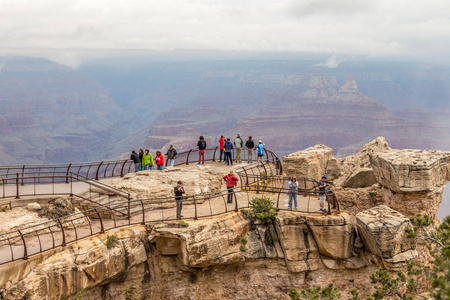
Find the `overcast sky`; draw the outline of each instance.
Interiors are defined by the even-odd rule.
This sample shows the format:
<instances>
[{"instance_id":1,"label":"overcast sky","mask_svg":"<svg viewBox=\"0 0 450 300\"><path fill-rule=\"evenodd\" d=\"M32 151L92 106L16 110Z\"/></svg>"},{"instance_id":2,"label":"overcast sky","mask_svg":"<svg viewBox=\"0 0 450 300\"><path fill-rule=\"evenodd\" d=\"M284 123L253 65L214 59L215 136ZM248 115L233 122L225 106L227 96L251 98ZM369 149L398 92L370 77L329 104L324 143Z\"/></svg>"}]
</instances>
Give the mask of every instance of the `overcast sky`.
<instances>
[{"instance_id":1,"label":"overcast sky","mask_svg":"<svg viewBox=\"0 0 450 300\"><path fill-rule=\"evenodd\" d=\"M446 0L316 0L277 0L191 0L187 1L175 0L131 0L127 1L105 0L0 0L0 55L21 54L45 56L73 66L90 56L99 56L116 51L141 50L165 51L180 50L217 50L260 54L266 52L278 52L282 56L284 52L334 54L332 61L339 61L342 57L357 56L367 58L403 58L446 63L450 63L450 3Z\"/></svg>"}]
</instances>

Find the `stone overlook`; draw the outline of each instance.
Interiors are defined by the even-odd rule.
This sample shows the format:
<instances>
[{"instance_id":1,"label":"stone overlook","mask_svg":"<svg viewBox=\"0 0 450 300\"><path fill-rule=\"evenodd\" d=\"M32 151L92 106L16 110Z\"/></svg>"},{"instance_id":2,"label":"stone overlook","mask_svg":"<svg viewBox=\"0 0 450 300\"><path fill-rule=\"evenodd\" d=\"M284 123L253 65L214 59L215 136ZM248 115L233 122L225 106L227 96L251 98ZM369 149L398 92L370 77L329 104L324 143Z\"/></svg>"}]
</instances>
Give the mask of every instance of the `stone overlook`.
<instances>
[{"instance_id":1,"label":"stone overlook","mask_svg":"<svg viewBox=\"0 0 450 300\"><path fill-rule=\"evenodd\" d=\"M369 274L382 267L391 272L405 269L406 261L423 256L424 247L406 238L405 228L412 226L408 218L422 212L435 218L442 197L443 188L449 179L450 152L391 149L384 138L380 137L365 145L357 154L343 158L335 158L331 148L321 144L289 155L283 158L283 169L286 175L319 179L323 173L327 175L341 205L341 210L331 214L279 211L272 223L264 224L251 216L247 210L233 211L214 217L178 222L155 222L116 229L22 260L0 266L0 296L5 299L118 299L153 299L287 299L286 293L292 287L303 288L328 285L331 281L343 291L356 287L364 297L371 293ZM177 177L182 177L192 193L214 192L224 188L220 179L225 169L218 169L211 165L169 168L162 172L144 171L114 180L112 185L128 192L139 199L154 193L160 196L169 196ZM351 82L342 87L347 92L352 92ZM351 298L349 294L344 294L343 299Z\"/></svg>"}]
</instances>

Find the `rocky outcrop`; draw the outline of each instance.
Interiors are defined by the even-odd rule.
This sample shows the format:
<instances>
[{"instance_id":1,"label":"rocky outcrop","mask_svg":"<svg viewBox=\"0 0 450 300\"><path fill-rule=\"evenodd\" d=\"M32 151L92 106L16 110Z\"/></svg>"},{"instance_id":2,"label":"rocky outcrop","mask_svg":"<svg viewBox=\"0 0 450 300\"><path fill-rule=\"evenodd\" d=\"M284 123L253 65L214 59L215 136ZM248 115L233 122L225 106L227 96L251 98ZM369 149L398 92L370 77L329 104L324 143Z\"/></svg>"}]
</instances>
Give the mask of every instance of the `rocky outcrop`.
<instances>
[{"instance_id":1,"label":"rocky outcrop","mask_svg":"<svg viewBox=\"0 0 450 300\"><path fill-rule=\"evenodd\" d=\"M321 145L317 145L304 150L293 153L283 157L283 169L287 176L292 176L312 178L318 180L324 175L329 175L331 180L335 174L339 174L339 167L336 163L333 150L327 146ZM329 164L330 170L328 167Z\"/></svg>"},{"instance_id":2,"label":"rocky outcrop","mask_svg":"<svg viewBox=\"0 0 450 300\"><path fill-rule=\"evenodd\" d=\"M402 193L424 193L431 192L443 187L450 179L450 152L426 150L404 150L392 150L382 153L374 153L370 155L371 164L377 181L384 186L395 192Z\"/></svg>"},{"instance_id":3,"label":"rocky outcrop","mask_svg":"<svg viewBox=\"0 0 450 300\"><path fill-rule=\"evenodd\" d=\"M141 283L150 278L146 271L147 260L146 239L147 233L144 226L133 226L128 228L111 231L107 234L100 234L88 239L74 243L58 252L53 251L34 256L27 261L19 262L20 272L16 270L16 263L6 265L1 268L0 277L0 287L3 287L2 293L3 299L64 299L78 295L83 298L84 290L89 290L93 288L103 286L103 289L97 289L99 293L96 299L117 299L125 296L124 288L131 286L140 289ZM109 245L108 240L115 237L113 242Z\"/></svg>"},{"instance_id":4,"label":"rocky outcrop","mask_svg":"<svg viewBox=\"0 0 450 300\"><path fill-rule=\"evenodd\" d=\"M396 270L405 266L407 260L413 259L417 256L416 245L416 241L412 239L407 239L405 229L412 226L408 218L384 205L381 205L359 213L356 216L358 231L365 246L369 251L381 259L385 267L391 270Z\"/></svg>"},{"instance_id":5,"label":"rocky outcrop","mask_svg":"<svg viewBox=\"0 0 450 300\"><path fill-rule=\"evenodd\" d=\"M159 197L173 197L173 189L179 180L182 181L187 195L213 193L219 191L221 187L223 174L216 170L209 168L200 168L196 167L190 168L169 167L159 171L155 170L141 171L137 173L128 173L122 178L114 179L111 184L114 187L130 193L134 199L149 199Z\"/></svg>"}]
</instances>

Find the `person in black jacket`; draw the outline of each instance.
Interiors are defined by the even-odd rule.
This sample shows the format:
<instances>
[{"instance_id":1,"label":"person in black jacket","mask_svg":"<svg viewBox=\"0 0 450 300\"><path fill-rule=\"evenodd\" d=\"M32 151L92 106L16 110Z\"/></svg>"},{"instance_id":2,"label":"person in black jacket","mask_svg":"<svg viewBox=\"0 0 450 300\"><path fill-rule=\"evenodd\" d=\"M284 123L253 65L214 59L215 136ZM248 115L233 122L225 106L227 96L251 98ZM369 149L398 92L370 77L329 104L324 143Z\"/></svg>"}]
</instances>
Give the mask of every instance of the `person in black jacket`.
<instances>
[{"instance_id":1,"label":"person in black jacket","mask_svg":"<svg viewBox=\"0 0 450 300\"><path fill-rule=\"evenodd\" d=\"M200 136L197 144L199 151L199 160L198 164L202 163L203 164L204 164L205 150L207 146L206 141L205 141L203 136Z\"/></svg>"},{"instance_id":2,"label":"person in black jacket","mask_svg":"<svg viewBox=\"0 0 450 300\"><path fill-rule=\"evenodd\" d=\"M176 218L179 219L184 216L181 215L182 206L183 196L184 192L185 194L184 188L181 181L178 181L177 184L178 185L174 187L174 191L176 203Z\"/></svg>"},{"instance_id":3,"label":"person in black jacket","mask_svg":"<svg viewBox=\"0 0 450 300\"><path fill-rule=\"evenodd\" d=\"M135 172L141 171L141 160L139 158L138 154L133 150L130 158L135 164Z\"/></svg>"},{"instance_id":4,"label":"person in black jacket","mask_svg":"<svg viewBox=\"0 0 450 300\"><path fill-rule=\"evenodd\" d=\"M143 149L139 149L139 157L141 164L141 171L142 169L142 161L144 153Z\"/></svg>"},{"instance_id":5,"label":"person in black jacket","mask_svg":"<svg viewBox=\"0 0 450 300\"><path fill-rule=\"evenodd\" d=\"M249 139L247 140L245 145L248 149L248 163L252 163L253 151L255 144L254 146L254 141L252 140L252 136L249 136Z\"/></svg>"}]
</instances>

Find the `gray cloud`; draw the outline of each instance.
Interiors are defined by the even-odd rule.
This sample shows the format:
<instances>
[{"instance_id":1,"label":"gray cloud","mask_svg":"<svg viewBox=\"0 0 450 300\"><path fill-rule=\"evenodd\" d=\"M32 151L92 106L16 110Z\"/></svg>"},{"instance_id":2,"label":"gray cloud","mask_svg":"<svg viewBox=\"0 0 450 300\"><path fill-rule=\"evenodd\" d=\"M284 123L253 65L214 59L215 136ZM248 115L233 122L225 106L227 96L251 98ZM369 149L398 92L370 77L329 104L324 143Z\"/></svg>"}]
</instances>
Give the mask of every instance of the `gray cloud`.
<instances>
[{"instance_id":1,"label":"gray cloud","mask_svg":"<svg viewBox=\"0 0 450 300\"><path fill-rule=\"evenodd\" d=\"M269 0L220 1L204 0L174 1L136 0L127 2L114 0L67 0L63 1L49 0L32 1L18 0L2 0L0 4L0 54L18 54L47 55L51 53L52 57L73 65L95 52L136 50L149 51L172 51L177 49L194 50L212 50L263 53L267 52L324 53L373 57L395 57L449 62L450 34L450 21L447 15L447 2L442 0L423 1L313 0L298 1L290 0L273 1Z\"/></svg>"}]
</instances>

